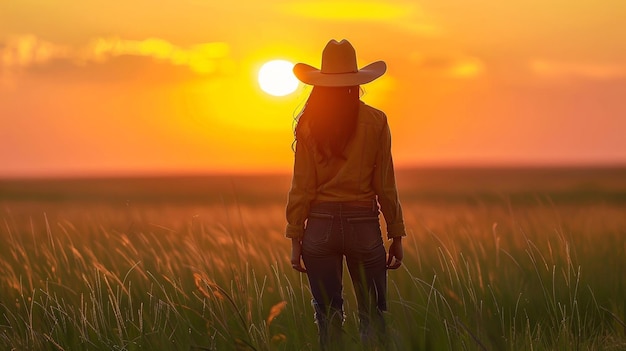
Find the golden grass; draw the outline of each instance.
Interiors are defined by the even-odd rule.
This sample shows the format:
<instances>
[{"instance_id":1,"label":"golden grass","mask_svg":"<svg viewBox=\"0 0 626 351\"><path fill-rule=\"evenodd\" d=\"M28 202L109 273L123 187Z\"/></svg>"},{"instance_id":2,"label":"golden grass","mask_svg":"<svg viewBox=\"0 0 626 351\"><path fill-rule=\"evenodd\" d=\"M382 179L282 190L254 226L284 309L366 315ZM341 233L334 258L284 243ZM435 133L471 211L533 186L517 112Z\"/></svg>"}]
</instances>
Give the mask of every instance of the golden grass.
<instances>
[{"instance_id":1,"label":"golden grass","mask_svg":"<svg viewBox=\"0 0 626 351\"><path fill-rule=\"evenodd\" d=\"M284 188L279 196L236 195L225 201L168 201L140 198L122 200L93 198L67 201L11 197L0 204L0 348L26 350L316 350L316 334L306 277L289 268L289 242L284 237ZM614 197L573 192L564 196L538 192L522 198L506 191L484 195L475 193L471 192L425 196L420 192L407 194L404 206L409 234L405 241L405 259L401 270L389 272L389 311L386 315L392 335L391 350L621 350L626 348L626 240L626 202ZM358 349L356 302L348 283L346 290L346 332L353 348Z\"/></svg>"}]
</instances>

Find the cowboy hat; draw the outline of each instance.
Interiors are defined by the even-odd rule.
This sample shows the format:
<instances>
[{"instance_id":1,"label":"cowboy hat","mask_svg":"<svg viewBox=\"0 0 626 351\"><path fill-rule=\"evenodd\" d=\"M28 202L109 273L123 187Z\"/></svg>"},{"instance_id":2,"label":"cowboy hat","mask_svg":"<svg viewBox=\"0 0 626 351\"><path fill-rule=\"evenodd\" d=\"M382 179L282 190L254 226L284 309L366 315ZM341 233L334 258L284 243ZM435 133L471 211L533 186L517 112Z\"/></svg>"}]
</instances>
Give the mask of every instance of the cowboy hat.
<instances>
[{"instance_id":1,"label":"cowboy hat","mask_svg":"<svg viewBox=\"0 0 626 351\"><path fill-rule=\"evenodd\" d=\"M344 39L339 42L333 39L328 42L322 53L322 61L321 70L303 63L299 63L294 66L293 71L296 77L301 81L306 84L317 86L339 87L342 86L355 86L371 82L385 73L386 69L386 64L382 61L377 61L359 69L357 65L355 49L348 41Z\"/></svg>"}]
</instances>

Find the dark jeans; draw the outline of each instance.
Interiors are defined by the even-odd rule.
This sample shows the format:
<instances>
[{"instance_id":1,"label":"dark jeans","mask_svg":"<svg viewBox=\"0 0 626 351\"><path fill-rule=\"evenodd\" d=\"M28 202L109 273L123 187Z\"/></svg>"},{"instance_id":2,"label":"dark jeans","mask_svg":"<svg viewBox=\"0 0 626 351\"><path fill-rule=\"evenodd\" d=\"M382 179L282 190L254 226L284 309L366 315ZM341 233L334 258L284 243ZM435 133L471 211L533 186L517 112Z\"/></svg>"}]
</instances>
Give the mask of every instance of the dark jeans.
<instances>
[{"instance_id":1,"label":"dark jeans","mask_svg":"<svg viewBox=\"0 0 626 351\"><path fill-rule=\"evenodd\" d=\"M320 344L323 350L332 349L342 349L342 325L344 320L342 290L343 257L345 256L347 265L357 298L360 322L360 336L365 348L383 346L385 337L385 325L382 312L386 310L386 252L383 244L379 220L378 206L373 201L371 206L357 206L345 203L321 203L312 205L303 238L303 260L305 264L312 294L316 320L319 330Z\"/></svg>"}]
</instances>

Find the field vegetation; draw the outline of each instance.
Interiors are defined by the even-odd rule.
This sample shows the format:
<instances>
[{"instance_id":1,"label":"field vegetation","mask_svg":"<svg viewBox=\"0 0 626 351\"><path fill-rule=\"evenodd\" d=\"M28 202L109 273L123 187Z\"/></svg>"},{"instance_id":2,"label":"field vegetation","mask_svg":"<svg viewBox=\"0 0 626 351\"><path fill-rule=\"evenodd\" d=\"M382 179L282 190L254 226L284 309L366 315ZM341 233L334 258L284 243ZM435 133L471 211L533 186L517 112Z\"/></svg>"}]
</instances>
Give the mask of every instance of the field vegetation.
<instances>
[{"instance_id":1,"label":"field vegetation","mask_svg":"<svg viewBox=\"0 0 626 351\"><path fill-rule=\"evenodd\" d=\"M316 331L306 278L289 267L289 242L283 237L285 200L289 176L237 176L106 179L0 180L0 350L316 350ZM409 236L405 240L405 260L402 269L389 272L389 311L386 316L390 330L390 350L626 350L626 169L551 169L465 170L441 169L398 172L398 178ZM355 300L349 283L346 287L346 331L351 349L359 350Z\"/></svg>"}]
</instances>

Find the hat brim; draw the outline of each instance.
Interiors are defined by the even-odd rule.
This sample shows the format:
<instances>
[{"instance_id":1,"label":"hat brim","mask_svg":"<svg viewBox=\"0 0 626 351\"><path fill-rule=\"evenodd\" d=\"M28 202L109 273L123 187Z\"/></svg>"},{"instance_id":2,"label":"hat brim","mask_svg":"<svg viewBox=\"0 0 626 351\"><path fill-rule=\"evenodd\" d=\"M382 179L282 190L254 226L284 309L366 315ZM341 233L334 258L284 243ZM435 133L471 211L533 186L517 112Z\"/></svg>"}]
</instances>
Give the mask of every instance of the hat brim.
<instances>
[{"instance_id":1,"label":"hat brim","mask_svg":"<svg viewBox=\"0 0 626 351\"><path fill-rule=\"evenodd\" d=\"M356 72L344 73L338 73L330 74L321 72L319 69L303 63L299 63L294 66L293 71L294 75L303 83L316 86L338 87L345 86L355 86L368 83L382 76L386 71L386 65L384 61L376 61L360 69Z\"/></svg>"}]
</instances>

